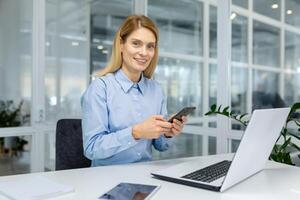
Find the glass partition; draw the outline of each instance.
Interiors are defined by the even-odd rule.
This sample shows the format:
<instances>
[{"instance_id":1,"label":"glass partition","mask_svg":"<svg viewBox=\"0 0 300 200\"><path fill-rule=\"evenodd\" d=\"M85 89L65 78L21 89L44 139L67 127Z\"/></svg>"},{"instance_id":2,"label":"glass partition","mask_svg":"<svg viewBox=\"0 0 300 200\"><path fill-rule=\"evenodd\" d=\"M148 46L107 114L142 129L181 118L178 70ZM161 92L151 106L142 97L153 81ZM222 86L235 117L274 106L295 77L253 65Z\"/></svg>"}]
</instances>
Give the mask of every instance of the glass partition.
<instances>
[{"instance_id":1,"label":"glass partition","mask_svg":"<svg viewBox=\"0 0 300 200\"><path fill-rule=\"evenodd\" d=\"M248 6L248 0L232 0L232 4L235 5L239 6L243 8L246 8L247 10Z\"/></svg>"},{"instance_id":2,"label":"glass partition","mask_svg":"<svg viewBox=\"0 0 300 200\"><path fill-rule=\"evenodd\" d=\"M30 171L31 166L30 164L31 158L32 140L32 136L27 135L25 136L16 136L4 137L0 137L0 176L4 176L11 175L29 173Z\"/></svg>"},{"instance_id":3,"label":"glass partition","mask_svg":"<svg viewBox=\"0 0 300 200\"><path fill-rule=\"evenodd\" d=\"M279 68L280 66L280 29L275 27L258 21L254 21L253 24L253 64L268 66L276 67Z\"/></svg>"},{"instance_id":4,"label":"glass partition","mask_svg":"<svg viewBox=\"0 0 300 200\"><path fill-rule=\"evenodd\" d=\"M33 0L24 1L14 0L4 1L6 0L0 0L0 87L0 176L7 175L29 173L31 166L31 135L25 135L23 130L27 129L31 126L32 88L32 44L33 40L32 36L33 28ZM17 133L11 130L19 130ZM2 133L2 128L8 132L4 131ZM6 135L3 138L3 133Z\"/></svg>"},{"instance_id":5,"label":"glass partition","mask_svg":"<svg viewBox=\"0 0 300 200\"><path fill-rule=\"evenodd\" d=\"M267 0L261 1L253 0L253 8L254 12L256 12L263 15L267 16L273 19L280 20L281 6L281 0Z\"/></svg>"},{"instance_id":6,"label":"glass partition","mask_svg":"<svg viewBox=\"0 0 300 200\"><path fill-rule=\"evenodd\" d=\"M55 123L57 119L69 117L79 117L81 112L80 101L80 96L86 87L88 74L89 73L88 66L88 30L89 26L88 21L89 10L87 4L83 4L84 1L67 1L51 0L46 2L46 44L45 42L46 56L45 83L46 91L46 117L47 123L53 122Z\"/></svg>"},{"instance_id":7,"label":"glass partition","mask_svg":"<svg viewBox=\"0 0 300 200\"><path fill-rule=\"evenodd\" d=\"M201 81L202 71L202 66L196 62L182 60L169 58L163 58L159 60L159 63L155 74L155 78L160 84L166 92L165 94L167 98L167 109L169 114L176 113L182 108L188 105L196 106L197 108L193 116L202 116L202 109L201 101L202 97L202 85Z\"/></svg>"},{"instance_id":8,"label":"glass partition","mask_svg":"<svg viewBox=\"0 0 300 200\"><path fill-rule=\"evenodd\" d=\"M105 67L109 58L111 54L111 50L113 42L114 36L118 28L126 17L132 13L132 2L129 0L113 0L109 1L97 0L92 3L91 8L90 24L91 24L90 30L91 32L90 48L91 68L91 74Z\"/></svg>"},{"instance_id":9,"label":"glass partition","mask_svg":"<svg viewBox=\"0 0 300 200\"><path fill-rule=\"evenodd\" d=\"M300 28L300 19L299 21L300 15L300 1L296 0L285 0L285 12L284 10L285 17L285 21L286 23L297 27Z\"/></svg>"},{"instance_id":10,"label":"glass partition","mask_svg":"<svg viewBox=\"0 0 300 200\"><path fill-rule=\"evenodd\" d=\"M203 6L202 2L197 1L193 0L182 1L178 0L169 0L161 1L157 0L153 0L148 2L148 14L151 19L155 21L158 26L160 30L160 51L165 52L170 52L179 53L199 56L203 54Z\"/></svg>"},{"instance_id":11,"label":"glass partition","mask_svg":"<svg viewBox=\"0 0 300 200\"><path fill-rule=\"evenodd\" d=\"M13 119L19 123L14 123L7 124L7 126L30 126L31 104L31 99L32 93L31 89L32 77L32 1L25 1L11 0L9 1L0 1L0 45L1 43L0 52L0 111L7 110L8 115L19 107L20 107L19 118ZM3 126L6 126L4 122L1 119L1 123L3 122Z\"/></svg>"}]
</instances>

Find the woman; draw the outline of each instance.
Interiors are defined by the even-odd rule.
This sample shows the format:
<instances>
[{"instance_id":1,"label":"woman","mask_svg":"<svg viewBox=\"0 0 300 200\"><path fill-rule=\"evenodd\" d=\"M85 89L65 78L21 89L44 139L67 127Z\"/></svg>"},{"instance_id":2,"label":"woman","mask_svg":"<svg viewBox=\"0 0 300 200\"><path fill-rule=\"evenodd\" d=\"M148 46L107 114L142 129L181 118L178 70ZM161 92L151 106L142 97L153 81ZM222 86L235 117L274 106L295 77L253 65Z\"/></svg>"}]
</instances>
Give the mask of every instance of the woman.
<instances>
[{"instance_id":1,"label":"woman","mask_svg":"<svg viewBox=\"0 0 300 200\"><path fill-rule=\"evenodd\" d=\"M162 89L155 81L151 79L156 67L158 59L158 30L154 23L147 16L137 15L128 16L115 35L111 58L108 66L97 74L99 78L93 81L82 97L83 121L82 120L84 153L86 157L92 160L92 166L128 163L149 160L152 158L151 146L160 151L164 151L168 149L170 141L169 137L179 135L187 118L183 117L182 121L176 120L171 123L166 121L163 116L167 114L166 109L166 104Z\"/></svg>"}]
</instances>

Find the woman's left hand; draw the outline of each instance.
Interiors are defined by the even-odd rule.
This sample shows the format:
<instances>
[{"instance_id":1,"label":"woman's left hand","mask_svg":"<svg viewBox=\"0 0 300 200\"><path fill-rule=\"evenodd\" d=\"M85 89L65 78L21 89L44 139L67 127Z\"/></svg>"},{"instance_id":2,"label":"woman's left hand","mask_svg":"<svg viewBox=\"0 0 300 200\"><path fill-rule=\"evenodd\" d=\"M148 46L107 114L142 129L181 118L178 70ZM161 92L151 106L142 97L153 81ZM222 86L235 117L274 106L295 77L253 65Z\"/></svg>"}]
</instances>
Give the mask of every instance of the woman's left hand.
<instances>
[{"instance_id":1,"label":"woman's left hand","mask_svg":"<svg viewBox=\"0 0 300 200\"><path fill-rule=\"evenodd\" d=\"M173 121L171 130L167 133L166 132L165 136L170 137L176 136L180 134L183 128L184 124L186 124L187 120L187 118L188 117L184 116L182 117L182 121L175 119Z\"/></svg>"}]
</instances>

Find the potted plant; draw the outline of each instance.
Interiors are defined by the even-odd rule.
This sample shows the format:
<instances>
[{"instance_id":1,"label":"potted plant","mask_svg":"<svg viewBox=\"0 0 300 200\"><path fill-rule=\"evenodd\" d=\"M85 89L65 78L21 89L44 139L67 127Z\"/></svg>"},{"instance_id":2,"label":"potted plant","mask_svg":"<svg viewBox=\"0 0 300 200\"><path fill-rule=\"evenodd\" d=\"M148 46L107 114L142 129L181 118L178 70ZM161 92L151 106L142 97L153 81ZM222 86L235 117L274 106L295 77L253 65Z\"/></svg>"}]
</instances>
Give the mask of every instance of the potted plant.
<instances>
[{"instance_id":1,"label":"potted plant","mask_svg":"<svg viewBox=\"0 0 300 200\"><path fill-rule=\"evenodd\" d=\"M292 105L291 110L283 127L281 133L274 146L271 154L269 158L271 160L291 165L296 165L291 157L291 153L297 153L297 156L300 160L300 147L291 139L300 140L300 126L299 113L297 113L297 110L300 109L300 102L299 102ZM211 106L209 111L205 114L206 116L219 114L227 117L237 121L246 127L250 121L245 117L248 115L247 113L243 114L238 114L234 112L229 110L229 106L223 108L221 104L218 108L215 104ZM297 128L295 129L290 128L290 125L293 125Z\"/></svg>"},{"instance_id":2,"label":"potted plant","mask_svg":"<svg viewBox=\"0 0 300 200\"><path fill-rule=\"evenodd\" d=\"M14 102L12 100L6 101L4 101L0 100L0 128L3 127L16 127L21 125L23 121L27 121L25 120L29 117L28 115L22 116L21 113L21 108L23 104L22 100L17 107L14 106ZM0 153L9 153L10 155L15 154L17 154L18 151L22 151L25 144L29 143L28 142L19 137L13 137L3 138L4 137L0 138ZM10 143L8 145L10 149L5 149L5 143Z\"/></svg>"}]
</instances>

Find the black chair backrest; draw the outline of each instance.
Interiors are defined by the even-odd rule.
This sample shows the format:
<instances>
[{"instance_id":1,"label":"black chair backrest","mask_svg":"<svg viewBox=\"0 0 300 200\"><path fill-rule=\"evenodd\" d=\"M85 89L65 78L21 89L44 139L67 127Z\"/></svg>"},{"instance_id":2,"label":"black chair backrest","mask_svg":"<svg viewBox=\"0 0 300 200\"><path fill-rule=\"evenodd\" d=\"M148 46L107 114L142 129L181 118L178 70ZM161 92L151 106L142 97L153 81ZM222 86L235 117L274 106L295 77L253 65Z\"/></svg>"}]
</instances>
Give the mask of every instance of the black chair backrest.
<instances>
[{"instance_id":1,"label":"black chair backrest","mask_svg":"<svg viewBox=\"0 0 300 200\"><path fill-rule=\"evenodd\" d=\"M81 124L81 119L62 119L57 122L56 133L56 170L72 169L76 168L91 167L91 161L84 156L83 151L82 129Z\"/></svg>"}]
</instances>

